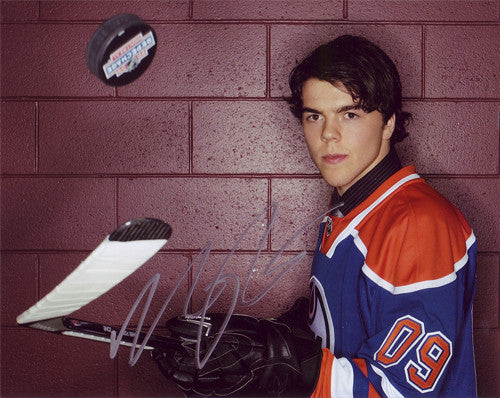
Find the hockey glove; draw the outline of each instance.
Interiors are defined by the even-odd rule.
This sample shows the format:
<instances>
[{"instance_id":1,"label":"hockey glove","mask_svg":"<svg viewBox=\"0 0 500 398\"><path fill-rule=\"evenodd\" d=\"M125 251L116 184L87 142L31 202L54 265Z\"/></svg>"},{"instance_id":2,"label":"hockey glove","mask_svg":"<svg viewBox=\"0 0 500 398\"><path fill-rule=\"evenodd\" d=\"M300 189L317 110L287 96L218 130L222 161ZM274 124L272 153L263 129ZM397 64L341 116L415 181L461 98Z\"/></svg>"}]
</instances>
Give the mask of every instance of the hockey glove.
<instances>
[{"instance_id":1,"label":"hockey glove","mask_svg":"<svg viewBox=\"0 0 500 398\"><path fill-rule=\"evenodd\" d=\"M171 344L160 350L154 350L153 356L163 374L172 379L183 389L199 395L236 396L266 396L301 397L310 396L315 387L319 375L322 356L321 344L308 329L297 328L291 325L299 306L302 313L303 306L298 301L291 310L276 320L257 319L249 316L233 315L224 331L214 351L202 369L197 368L195 358L195 349L200 319L181 317L170 319L166 325L173 337L178 339L178 345ZM205 317L200 348L200 359L203 359L207 351L216 337L224 321L225 314L211 313ZM306 316L307 307L301 315Z\"/></svg>"}]
</instances>

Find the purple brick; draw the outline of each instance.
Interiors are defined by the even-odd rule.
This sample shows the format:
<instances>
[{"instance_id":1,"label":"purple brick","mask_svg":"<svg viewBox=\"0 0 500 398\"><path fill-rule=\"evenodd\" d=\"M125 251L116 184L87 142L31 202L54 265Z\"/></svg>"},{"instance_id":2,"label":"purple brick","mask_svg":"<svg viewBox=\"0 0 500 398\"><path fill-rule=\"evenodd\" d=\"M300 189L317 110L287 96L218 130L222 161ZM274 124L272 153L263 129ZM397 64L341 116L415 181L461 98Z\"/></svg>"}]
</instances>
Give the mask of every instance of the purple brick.
<instances>
[{"instance_id":1,"label":"purple brick","mask_svg":"<svg viewBox=\"0 0 500 398\"><path fill-rule=\"evenodd\" d=\"M113 89L105 85L90 73L86 65L86 49L90 38L97 25L51 24L15 24L1 26L2 41L1 56L2 60L1 79L2 96L109 96L113 95ZM65 40L70 36L72 40Z\"/></svg>"},{"instance_id":2,"label":"purple brick","mask_svg":"<svg viewBox=\"0 0 500 398\"><path fill-rule=\"evenodd\" d=\"M496 397L500 396L500 385L498 377L498 369L500 369L500 357L498 354L500 351L500 329L492 329L490 330L475 330L474 340L478 395L480 397Z\"/></svg>"},{"instance_id":3,"label":"purple brick","mask_svg":"<svg viewBox=\"0 0 500 398\"><path fill-rule=\"evenodd\" d=\"M16 325L16 317L37 302L38 298L38 274L36 260L36 256L32 254L1 253L1 266L0 270L1 278L1 314L2 326L11 326Z\"/></svg>"},{"instance_id":4,"label":"purple brick","mask_svg":"<svg viewBox=\"0 0 500 398\"><path fill-rule=\"evenodd\" d=\"M36 118L35 105L29 102L1 102L1 124L2 128L1 147L1 173L31 173L35 172L35 158L36 154L35 145L35 120Z\"/></svg>"},{"instance_id":5,"label":"purple brick","mask_svg":"<svg viewBox=\"0 0 500 398\"><path fill-rule=\"evenodd\" d=\"M2 221L1 225L2 243L2 249L93 249L108 233L114 229L114 182L109 179L59 178L4 178L2 182L1 201Z\"/></svg>"},{"instance_id":6,"label":"purple brick","mask_svg":"<svg viewBox=\"0 0 500 398\"><path fill-rule=\"evenodd\" d=\"M310 0L306 2L299 0L261 0L245 1L223 0L195 0L193 3L193 18L198 19L221 19L240 20L257 19L268 20L272 19L285 20L322 20L343 19L343 0Z\"/></svg>"},{"instance_id":7,"label":"purple brick","mask_svg":"<svg viewBox=\"0 0 500 398\"><path fill-rule=\"evenodd\" d=\"M276 26L271 28L271 92L273 96L290 95L288 84L288 76L293 67L321 44L328 42L343 34L351 34L364 36L378 45L393 59L399 70L403 86L403 96L408 97L420 97L422 80L421 79L421 30L418 26L386 25L292 25L288 26Z\"/></svg>"},{"instance_id":8,"label":"purple brick","mask_svg":"<svg viewBox=\"0 0 500 398\"><path fill-rule=\"evenodd\" d=\"M419 173L446 174L498 174L498 161L499 157L498 140L499 133L498 124L499 105L494 103L476 102L418 102L405 104L407 108L413 115L413 120L408 128L409 136L397 147L402 160L406 164L415 164Z\"/></svg>"},{"instance_id":9,"label":"purple brick","mask_svg":"<svg viewBox=\"0 0 500 398\"><path fill-rule=\"evenodd\" d=\"M216 281L217 273L224 267L224 274L234 274L235 279L228 278L222 293L207 311L229 313L232 301L237 300L233 313L267 318L279 316L290 308L298 297L308 295L308 286L310 270L312 259L310 254L297 259L293 254L282 254L282 255L262 253L256 259L256 255L244 254L227 255L211 254L205 263L195 262L195 274L203 264L203 270L196 284L193 297L193 312L202 310L209 295L204 289ZM291 261L281 279L277 281L278 276L281 272L270 273L266 274L266 267L271 266L275 269L289 261ZM220 288L216 288L210 299L211 301L218 293ZM236 281L240 283L236 289Z\"/></svg>"},{"instance_id":10,"label":"purple brick","mask_svg":"<svg viewBox=\"0 0 500 398\"><path fill-rule=\"evenodd\" d=\"M372 0L349 0L348 5L348 20L373 21L409 21L413 22L418 21L498 21L499 3L495 1L445 0L436 1L430 0L377 0L376 2Z\"/></svg>"},{"instance_id":11,"label":"purple brick","mask_svg":"<svg viewBox=\"0 0 500 398\"><path fill-rule=\"evenodd\" d=\"M481 251L500 251L500 226L498 222L500 219L500 208L498 205L498 199L500 191L500 179L496 178L483 178L469 179L461 178L457 179L429 178L429 183L453 203L464 215L473 229L478 242L478 249Z\"/></svg>"},{"instance_id":12,"label":"purple brick","mask_svg":"<svg viewBox=\"0 0 500 398\"><path fill-rule=\"evenodd\" d=\"M154 27L158 37L163 38L159 43L155 58L146 72L136 81L117 90L121 96L201 97L264 97L266 87L266 31L263 25L228 25L206 24L197 25L187 24L173 24Z\"/></svg>"},{"instance_id":13,"label":"purple brick","mask_svg":"<svg viewBox=\"0 0 500 398\"><path fill-rule=\"evenodd\" d=\"M265 228L261 225L266 223L265 211L267 204L267 181L259 179L224 178L137 178L137 179L119 179L119 220L124 221L131 218L147 216L163 219L173 227L173 233L165 249L199 250L211 242L213 249L231 249L245 230L257 216L264 212L260 220L244 237L239 248L247 250L256 250Z\"/></svg>"},{"instance_id":14,"label":"purple brick","mask_svg":"<svg viewBox=\"0 0 500 398\"><path fill-rule=\"evenodd\" d=\"M182 275L188 265L188 258L177 254L171 254L159 253L120 283L82 308L71 314L71 316L80 319L111 325L123 325L132 307L142 290L156 273L160 273L160 280L145 320L145 325L151 325L176 284L180 282L177 292L164 312L160 323L162 327L165 320L182 312L188 290L188 284L187 277L180 281ZM40 288L42 297L51 291L87 257L89 253L57 253L57 254L40 254ZM144 299L135 312L129 327L134 330L144 306Z\"/></svg>"},{"instance_id":15,"label":"purple brick","mask_svg":"<svg viewBox=\"0 0 500 398\"><path fill-rule=\"evenodd\" d=\"M272 250L279 250L284 247L287 250L301 250L314 251L317 240L318 227L323 218L321 215L327 212L332 190L321 178L308 179L302 178L295 179L272 179L272 203L277 204L278 206L275 224L273 225L272 242Z\"/></svg>"},{"instance_id":16,"label":"purple brick","mask_svg":"<svg viewBox=\"0 0 500 398\"><path fill-rule=\"evenodd\" d=\"M478 282L475 300L474 301L474 328L498 328L499 324L499 300L500 266L498 256L479 254L477 260L477 274Z\"/></svg>"},{"instance_id":17,"label":"purple brick","mask_svg":"<svg viewBox=\"0 0 500 398\"><path fill-rule=\"evenodd\" d=\"M497 98L499 93L500 77L498 73L499 53L498 45L500 38L500 30L495 26L429 26L427 29L425 46L426 50L425 61L425 95L429 97L450 98Z\"/></svg>"},{"instance_id":18,"label":"purple brick","mask_svg":"<svg viewBox=\"0 0 500 398\"><path fill-rule=\"evenodd\" d=\"M294 118L284 102L225 102L205 102L195 103L193 109L193 171L203 173L316 173L317 171L310 158L302 133L302 129L299 122Z\"/></svg>"},{"instance_id":19,"label":"purple brick","mask_svg":"<svg viewBox=\"0 0 500 398\"><path fill-rule=\"evenodd\" d=\"M188 111L186 103L165 102L123 101L121 102L45 102L40 104L39 130L40 134L40 171L45 173L187 173L189 169L188 132Z\"/></svg>"},{"instance_id":20,"label":"purple brick","mask_svg":"<svg viewBox=\"0 0 500 398\"><path fill-rule=\"evenodd\" d=\"M2 0L0 4L1 9L0 13L0 17L1 21L18 21L33 20L37 19L38 15L38 0Z\"/></svg>"},{"instance_id":21,"label":"purple brick","mask_svg":"<svg viewBox=\"0 0 500 398\"><path fill-rule=\"evenodd\" d=\"M123 397L157 397L184 398L185 394L182 391L173 381L166 378L160 371L158 367L152 358L149 351L143 353L136 364L132 367L128 364L129 358L129 348L121 347L119 353L118 384L118 396Z\"/></svg>"},{"instance_id":22,"label":"purple brick","mask_svg":"<svg viewBox=\"0 0 500 398\"><path fill-rule=\"evenodd\" d=\"M100 0L81 0L77 1L59 0L40 0L40 18L43 20L105 20L115 15L122 13L129 13L134 14L145 20L165 20L186 19L189 14L189 0L149 0L146 2L139 0L108 0L104 1Z\"/></svg>"},{"instance_id":23,"label":"purple brick","mask_svg":"<svg viewBox=\"0 0 500 398\"><path fill-rule=\"evenodd\" d=\"M96 397L113 397L115 376L114 368L115 362L109 358L109 347L105 344L77 338L54 334L38 330L20 329L2 329L1 348L2 352L1 363L2 370L1 374L2 396L39 397L75 397L79 396Z\"/></svg>"}]
</instances>

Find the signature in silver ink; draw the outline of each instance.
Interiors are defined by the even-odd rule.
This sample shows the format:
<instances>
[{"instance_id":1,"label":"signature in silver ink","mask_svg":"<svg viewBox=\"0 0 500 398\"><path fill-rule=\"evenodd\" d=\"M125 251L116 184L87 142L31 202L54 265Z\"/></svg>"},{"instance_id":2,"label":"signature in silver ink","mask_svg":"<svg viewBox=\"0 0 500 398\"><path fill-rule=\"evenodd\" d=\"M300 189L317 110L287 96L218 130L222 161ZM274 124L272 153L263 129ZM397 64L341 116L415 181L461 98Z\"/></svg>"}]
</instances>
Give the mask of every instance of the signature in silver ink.
<instances>
[{"instance_id":1,"label":"signature in silver ink","mask_svg":"<svg viewBox=\"0 0 500 398\"><path fill-rule=\"evenodd\" d=\"M182 282L197 263L199 265L184 304L183 315L187 317L196 317L199 321L195 353L195 359L196 365L199 369L203 368L213 353L233 313L239 298L242 305L251 306L258 302L306 255L306 251L301 252L285 262L277 264L279 258L292 242L306 230L316 224L339 205L331 209L310 221L295 233L291 237L280 249L265 268L263 276L272 278L266 287L253 298L247 298L247 291L260 254L265 246L271 230L278 214L278 204L272 204L270 208L266 208L255 217L238 239L231 251L226 257L214 278L203 290L207 295L202 308L191 315L188 311L189 303L212 249L212 244L208 243L196 256L181 276L163 304L140 345L137 341L160 279L160 274L155 274L146 284L138 296L117 335L115 331L111 331L110 357L114 358L117 353L121 340L132 317L143 298L147 295L131 348L128 362L130 366L134 366L139 359L149 339L174 295ZM242 241L256 224L266 218L269 209L271 212L269 223L261 239L257 250L242 286L239 277L233 273L226 272L227 265L235 252L240 246ZM224 291L230 283L233 287L233 294L230 306L220 329L204 357L200 359L200 349L204 322L208 311Z\"/></svg>"}]
</instances>

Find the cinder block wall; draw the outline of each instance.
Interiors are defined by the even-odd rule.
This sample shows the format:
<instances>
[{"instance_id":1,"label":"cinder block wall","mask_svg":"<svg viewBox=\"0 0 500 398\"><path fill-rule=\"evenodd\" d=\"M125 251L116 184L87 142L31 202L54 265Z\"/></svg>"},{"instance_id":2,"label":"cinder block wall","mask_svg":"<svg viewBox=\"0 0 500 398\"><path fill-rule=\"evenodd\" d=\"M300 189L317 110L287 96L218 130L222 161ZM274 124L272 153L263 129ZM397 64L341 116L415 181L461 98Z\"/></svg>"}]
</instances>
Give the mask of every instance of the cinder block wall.
<instances>
[{"instance_id":1,"label":"cinder block wall","mask_svg":"<svg viewBox=\"0 0 500 398\"><path fill-rule=\"evenodd\" d=\"M281 314L299 295L306 295L309 266L316 238L316 226L302 228L328 206L330 188L323 183L308 156L301 131L282 98L287 93L287 75L294 64L316 46L344 33L364 35L382 46L398 64L404 85L405 106L415 114L409 139L398 147L405 164L414 163L422 175L460 208L474 228L479 242L478 288L475 306L475 341L479 392L482 397L500 395L499 263L500 254L499 87L499 1L414 0L285 0L1 1L1 396L14 396L181 396L175 386L164 380L147 354L133 367L128 366L128 349L121 348L116 360L109 359L109 345L16 327L15 317L52 289L118 225L134 217L158 217L170 223L175 231L165 248L131 277L74 315L81 318L120 326L141 289L156 272L162 276L148 319L150 323L183 273L209 242L212 250L197 281L195 268L182 281L161 322L187 308L193 312L202 307L207 294L204 290L228 259L225 271L239 278L228 279L224 291L211 310L228 311L232 298L237 297L236 311L263 317ZM116 89L103 85L87 71L84 54L91 35L105 19L122 12L138 14L155 28L159 40L156 57L144 76L132 84ZM264 276L263 269L275 258L282 264L305 249L307 254L255 305L247 305L270 286L274 276ZM245 281L255 259L257 267L246 290ZM275 215L272 232L266 237L265 224ZM196 282L193 298L186 303L187 291ZM256 220L247 234L244 230Z\"/></svg>"}]
</instances>

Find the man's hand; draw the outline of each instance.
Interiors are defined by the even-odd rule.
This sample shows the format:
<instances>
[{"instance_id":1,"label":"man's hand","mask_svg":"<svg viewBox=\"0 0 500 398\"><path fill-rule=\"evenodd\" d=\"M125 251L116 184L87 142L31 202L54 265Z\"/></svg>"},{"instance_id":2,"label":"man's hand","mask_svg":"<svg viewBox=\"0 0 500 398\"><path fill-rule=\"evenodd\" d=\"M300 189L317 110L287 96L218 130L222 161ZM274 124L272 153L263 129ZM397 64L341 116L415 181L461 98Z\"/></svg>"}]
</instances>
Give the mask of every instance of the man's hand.
<instances>
[{"instance_id":1,"label":"man's hand","mask_svg":"<svg viewBox=\"0 0 500 398\"><path fill-rule=\"evenodd\" d=\"M200 395L237 396L309 396L313 391L319 374L322 355L320 344L308 330L297 329L277 320L256 319L248 316L232 315L215 349L202 369L197 369L195 355L198 330L201 319L181 316L169 320L166 325L171 332L171 336L180 342L176 345L170 345L161 350L154 350L153 356L163 374L172 379L183 389ZM203 321L199 360L202 361L210 347L218 335L225 318L226 314L208 314Z\"/></svg>"}]
</instances>

